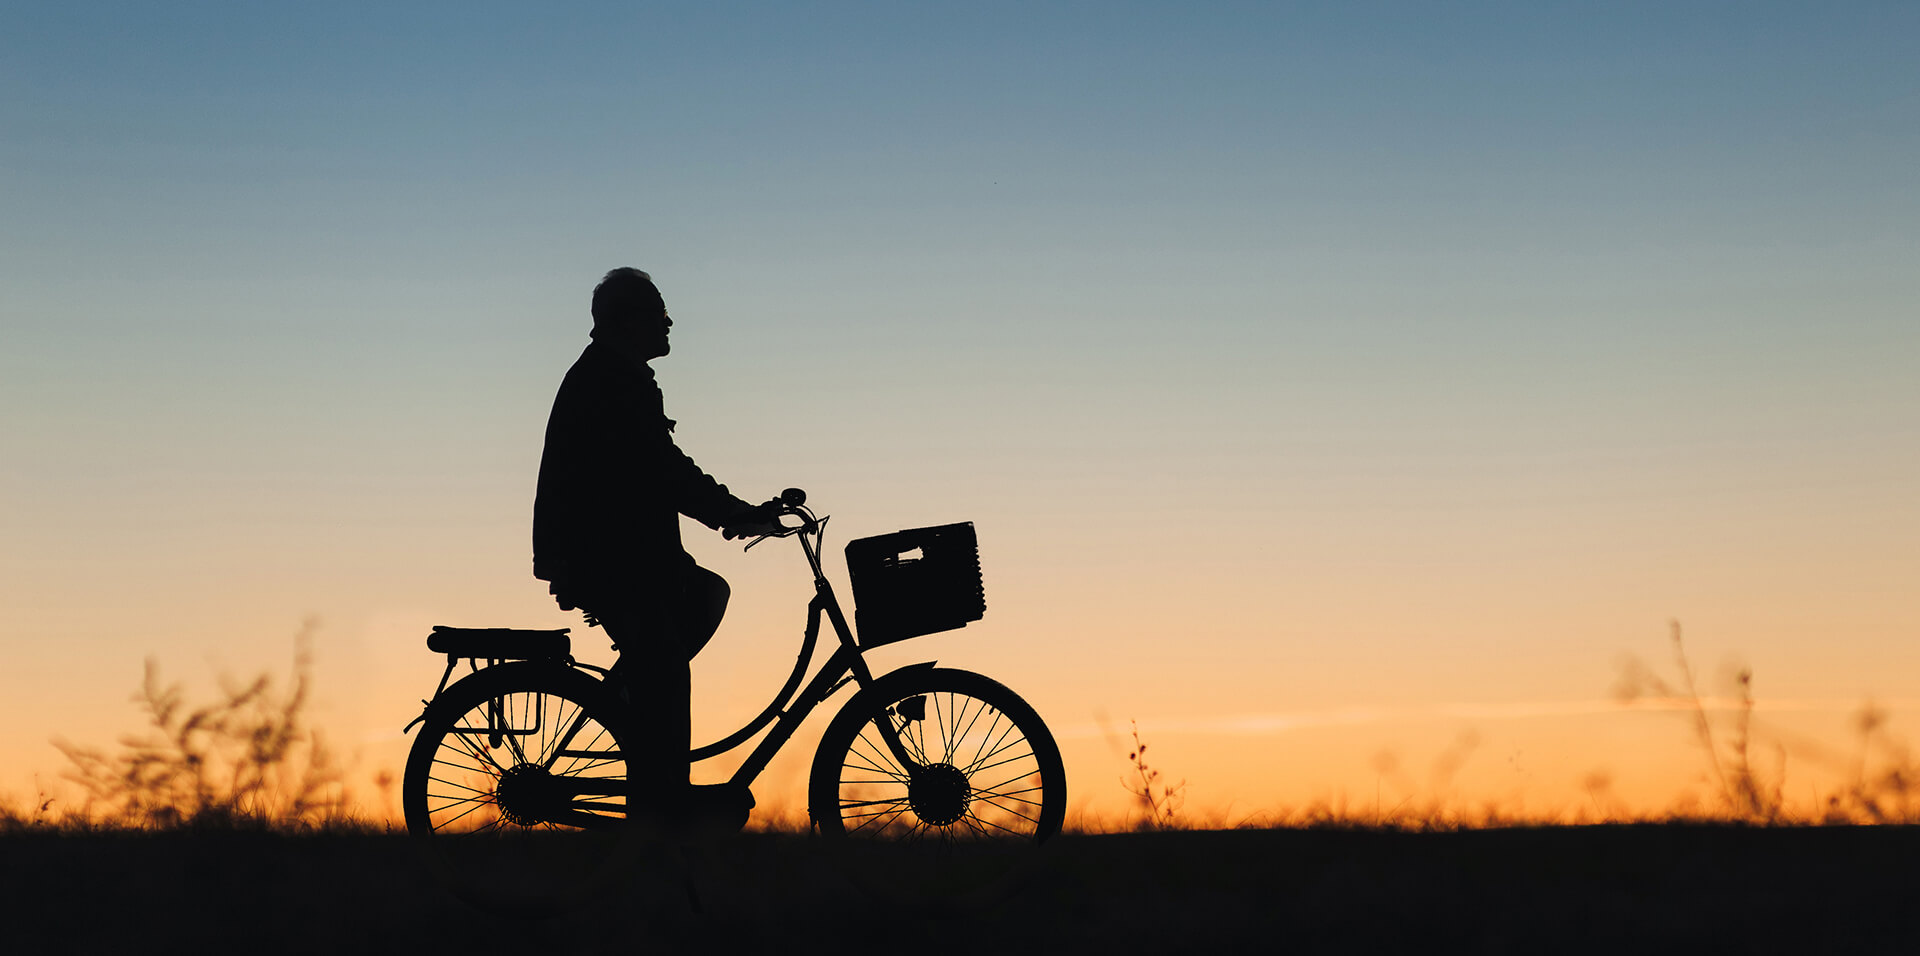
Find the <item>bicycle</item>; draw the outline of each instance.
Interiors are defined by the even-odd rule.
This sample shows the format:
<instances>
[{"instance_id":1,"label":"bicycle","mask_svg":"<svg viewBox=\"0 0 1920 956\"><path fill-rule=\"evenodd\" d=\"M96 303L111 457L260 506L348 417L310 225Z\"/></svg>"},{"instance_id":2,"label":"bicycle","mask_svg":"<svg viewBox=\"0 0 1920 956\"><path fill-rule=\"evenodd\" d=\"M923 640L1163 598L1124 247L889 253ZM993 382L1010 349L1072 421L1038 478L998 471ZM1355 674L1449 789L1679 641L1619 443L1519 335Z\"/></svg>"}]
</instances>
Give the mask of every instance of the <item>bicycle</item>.
<instances>
[{"instance_id":1,"label":"bicycle","mask_svg":"<svg viewBox=\"0 0 1920 956\"><path fill-rule=\"evenodd\" d=\"M824 570L821 549L827 520L806 507L804 491L789 489L768 504L779 530L751 539L747 550L773 537L797 537L815 580L801 649L793 671L765 710L731 735L689 751L690 764L725 754L767 730L725 786L750 797L749 786L813 710L850 682L858 688L829 722L812 761L808 786L809 825L877 886L922 899L969 894L993 883L1061 828L1067 785L1058 745L1035 710L1006 686L976 673L917 662L876 677L864 656L873 647L964 625L985 612L972 524L916 529L849 542L846 555L857 600L858 640ZM420 725L403 777L402 802L407 826L455 892L472 903L532 914L561 909L576 902L646 845L673 836L646 797L630 791L622 743L646 728L632 726L614 673L571 657L569 630L435 627L428 648L447 655L447 670L413 726ZM839 643L803 687L825 617ZM447 685L463 659L472 672Z\"/></svg>"}]
</instances>

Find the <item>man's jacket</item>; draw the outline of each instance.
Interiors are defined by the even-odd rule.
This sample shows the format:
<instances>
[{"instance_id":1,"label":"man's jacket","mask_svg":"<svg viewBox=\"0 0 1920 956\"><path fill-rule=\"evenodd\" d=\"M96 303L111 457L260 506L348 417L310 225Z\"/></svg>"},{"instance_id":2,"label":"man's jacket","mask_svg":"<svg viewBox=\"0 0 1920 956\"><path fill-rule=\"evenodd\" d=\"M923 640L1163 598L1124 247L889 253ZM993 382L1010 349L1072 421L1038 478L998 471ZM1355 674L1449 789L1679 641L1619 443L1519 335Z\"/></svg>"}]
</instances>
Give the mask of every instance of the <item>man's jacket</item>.
<instances>
[{"instance_id":1,"label":"man's jacket","mask_svg":"<svg viewBox=\"0 0 1920 956\"><path fill-rule=\"evenodd\" d=\"M606 345L590 344L566 375L558 391L548 423L534 507L533 542L535 577L555 583L555 593L572 584L580 594L607 588L644 588L649 577L686 570L694 563L682 547L678 515L685 514L715 529L751 507L697 467L672 441L673 422L664 416L663 397L649 366L630 361Z\"/></svg>"}]
</instances>

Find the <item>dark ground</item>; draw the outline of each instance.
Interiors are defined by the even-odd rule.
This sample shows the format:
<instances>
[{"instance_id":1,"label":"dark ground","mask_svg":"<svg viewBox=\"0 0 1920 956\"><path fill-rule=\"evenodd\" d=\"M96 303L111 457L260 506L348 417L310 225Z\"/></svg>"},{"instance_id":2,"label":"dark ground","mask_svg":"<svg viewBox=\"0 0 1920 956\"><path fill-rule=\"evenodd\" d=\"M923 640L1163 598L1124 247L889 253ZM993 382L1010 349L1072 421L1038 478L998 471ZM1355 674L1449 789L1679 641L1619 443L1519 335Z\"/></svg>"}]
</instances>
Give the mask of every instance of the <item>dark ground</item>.
<instances>
[{"instance_id":1,"label":"dark ground","mask_svg":"<svg viewBox=\"0 0 1920 956\"><path fill-rule=\"evenodd\" d=\"M1179 832L1060 837L998 903L947 914L912 913L872 902L804 836L748 835L704 849L688 867L619 886L614 902L572 918L532 922L500 919L450 898L418 865L406 837L379 835L292 836L239 832L80 835L25 832L0 837L0 916L10 931L0 949L16 953L522 953L731 951L977 953L1261 950L1291 952L1645 953L1683 951L1785 953L1920 952L1920 911L1914 893L1920 861L1920 827L1764 828L1640 825L1418 834L1335 830ZM683 891L689 871L704 903L695 913Z\"/></svg>"}]
</instances>

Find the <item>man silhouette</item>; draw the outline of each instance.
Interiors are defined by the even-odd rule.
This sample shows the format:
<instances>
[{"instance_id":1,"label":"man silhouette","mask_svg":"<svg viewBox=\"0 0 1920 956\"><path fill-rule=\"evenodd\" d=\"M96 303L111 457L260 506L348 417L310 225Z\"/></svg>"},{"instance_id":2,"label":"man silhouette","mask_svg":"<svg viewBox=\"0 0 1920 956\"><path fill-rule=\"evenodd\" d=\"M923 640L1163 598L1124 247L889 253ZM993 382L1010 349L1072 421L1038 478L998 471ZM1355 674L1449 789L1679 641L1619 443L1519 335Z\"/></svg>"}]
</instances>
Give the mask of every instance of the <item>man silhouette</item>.
<instances>
[{"instance_id":1,"label":"man silhouette","mask_svg":"<svg viewBox=\"0 0 1920 956\"><path fill-rule=\"evenodd\" d=\"M681 544L679 515L684 514L733 538L771 529L767 513L730 493L676 447L649 361L669 354L670 316L649 274L629 267L609 271L593 292L591 342L570 369L557 392L545 436L533 517L534 575L547 582L561 609L580 608L603 627L620 655L612 671L633 706L634 727L623 742L636 805L672 812L690 803L686 757L690 744L690 659L713 637L731 592L723 578L697 565Z\"/></svg>"}]
</instances>

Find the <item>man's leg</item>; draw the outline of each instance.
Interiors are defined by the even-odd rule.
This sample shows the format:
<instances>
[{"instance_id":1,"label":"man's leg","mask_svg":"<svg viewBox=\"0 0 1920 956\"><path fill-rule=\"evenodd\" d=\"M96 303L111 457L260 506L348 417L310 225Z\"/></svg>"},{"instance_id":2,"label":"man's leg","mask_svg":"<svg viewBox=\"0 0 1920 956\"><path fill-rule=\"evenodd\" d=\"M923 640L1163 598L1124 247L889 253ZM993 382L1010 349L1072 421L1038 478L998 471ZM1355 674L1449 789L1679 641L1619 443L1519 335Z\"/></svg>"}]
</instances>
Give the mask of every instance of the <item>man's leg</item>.
<instances>
[{"instance_id":1,"label":"man's leg","mask_svg":"<svg viewBox=\"0 0 1920 956\"><path fill-rule=\"evenodd\" d=\"M715 634L724 616L730 597L730 587L723 577L707 569L696 565L691 567L683 579L680 598L675 604L677 629L687 658L691 659L699 653Z\"/></svg>"},{"instance_id":2,"label":"man's leg","mask_svg":"<svg viewBox=\"0 0 1920 956\"><path fill-rule=\"evenodd\" d=\"M746 789L717 785L695 788L689 782L687 755L690 748L690 660L713 636L724 614L731 590L719 574L691 565L673 586L656 589L651 600L622 602L612 613L595 613L621 652L613 670L630 697L634 724L630 736L638 739L626 743L629 773L638 807L653 807L684 817L675 823L721 825L730 830L744 824L754 799Z\"/></svg>"},{"instance_id":3,"label":"man's leg","mask_svg":"<svg viewBox=\"0 0 1920 956\"><path fill-rule=\"evenodd\" d=\"M595 613L621 653L614 669L629 699L632 722L623 745L636 805L672 808L681 803L689 781L687 755L690 748L690 670L683 646L667 618L652 608L629 605Z\"/></svg>"}]
</instances>

